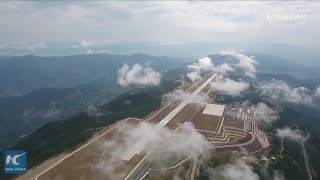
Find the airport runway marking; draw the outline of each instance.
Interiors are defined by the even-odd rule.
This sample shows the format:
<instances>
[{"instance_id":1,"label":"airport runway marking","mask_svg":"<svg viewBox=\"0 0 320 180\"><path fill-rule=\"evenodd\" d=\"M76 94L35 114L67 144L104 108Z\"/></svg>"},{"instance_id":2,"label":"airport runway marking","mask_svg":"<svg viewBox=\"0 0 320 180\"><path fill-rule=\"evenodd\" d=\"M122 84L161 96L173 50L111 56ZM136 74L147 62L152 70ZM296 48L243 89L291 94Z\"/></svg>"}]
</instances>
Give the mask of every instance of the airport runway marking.
<instances>
[{"instance_id":1,"label":"airport runway marking","mask_svg":"<svg viewBox=\"0 0 320 180\"><path fill-rule=\"evenodd\" d=\"M146 120L148 121L158 114L168 106L172 104L175 100L178 100L176 99L175 99L162 108L156 113ZM188 91L197 84L203 79L206 78L206 77L211 75L212 73L208 75L201 79L195 83L190 87L186 90L183 92L187 92Z\"/></svg>"},{"instance_id":2,"label":"airport runway marking","mask_svg":"<svg viewBox=\"0 0 320 180\"><path fill-rule=\"evenodd\" d=\"M174 116L180 112L182 108L186 106L190 101L191 103L192 98L193 98L203 90L205 86L209 84L217 75L216 73L214 74L212 74L210 78L206 81L199 87L189 96L174 109L165 117L156 125L158 125L163 127L172 120Z\"/></svg>"},{"instance_id":3,"label":"airport runway marking","mask_svg":"<svg viewBox=\"0 0 320 180\"><path fill-rule=\"evenodd\" d=\"M88 146L108 133L119 126L120 125L126 122L132 118L127 118L122 122L120 123L103 133L87 143L83 145L74 151L69 154L66 155L61 159L46 169L40 173L39 173L32 179L38 180L38 178L56 166L65 160L81 150ZM193 96L197 94L210 82L215 78L217 74L210 73L210 74L204 77L205 78L209 76L212 76L193 92L190 96ZM134 172L136 168L137 168L147 159L150 154L150 152L149 152L128 175L125 179L129 178ZM166 107L173 103L176 100L173 100L173 101L164 107L159 111L148 119L146 120L149 120L155 116L159 113ZM197 82L190 87L185 92L189 91L190 89L199 83L203 80L203 78ZM171 111L166 117L171 113L173 112ZM182 104L183 102L178 105L178 106ZM169 119L169 121L173 118ZM177 108L178 107L174 108L177 109ZM185 100L184 103L186 102ZM161 123L163 120L160 122Z\"/></svg>"},{"instance_id":4,"label":"airport runway marking","mask_svg":"<svg viewBox=\"0 0 320 180\"><path fill-rule=\"evenodd\" d=\"M74 154L78 152L89 145L103 136L125 122L126 122L130 119L132 118L127 118L122 122L111 128L107 131L103 133L87 143L83 145L74 151L69 154L68 154L64 157L55 163L45 170L38 174L33 178L36 180L38 180L39 177L62 162Z\"/></svg>"}]
</instances>

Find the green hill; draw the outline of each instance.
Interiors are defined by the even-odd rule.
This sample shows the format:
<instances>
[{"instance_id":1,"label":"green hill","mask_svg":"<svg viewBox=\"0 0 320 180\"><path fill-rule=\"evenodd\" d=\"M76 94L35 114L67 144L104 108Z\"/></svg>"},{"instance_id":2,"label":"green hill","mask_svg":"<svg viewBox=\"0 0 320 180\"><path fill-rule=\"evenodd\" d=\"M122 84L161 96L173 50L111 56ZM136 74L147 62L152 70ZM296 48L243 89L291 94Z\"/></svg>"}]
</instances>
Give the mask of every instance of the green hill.
<instances>
[{"instance_id":1,"label":"green hill","mask_svg":"<svg viewBox=\"0 0 320 180\"><path fill-rule=\"evenodd\" d=\"M170 91L177 87L176 83L172 81L162 82L161 87L148 88L136 91L129 92L118 97L108 103L103 105L97 109L97 113L102 113L102 115L96 116L90 116L86 113L80 113L69 118L63 121L50 122L37 130L15 145L9 148L12 149L19 149L26 150L28 154L28 168L30 168L57 154L75 149L78 145L84 142L93 135L94 131L88 131L87 129L97 128L110 125L122 119L129 117L137 117L141 118L160 107L161 103L161 97L163 93ZM11 176L4 174L1 170L0 179L9 179ZM1 163L0 168L3 169L3 164ZM1 157L3 157L3 152L1 152Z\"/></svg>"}]
</instances>

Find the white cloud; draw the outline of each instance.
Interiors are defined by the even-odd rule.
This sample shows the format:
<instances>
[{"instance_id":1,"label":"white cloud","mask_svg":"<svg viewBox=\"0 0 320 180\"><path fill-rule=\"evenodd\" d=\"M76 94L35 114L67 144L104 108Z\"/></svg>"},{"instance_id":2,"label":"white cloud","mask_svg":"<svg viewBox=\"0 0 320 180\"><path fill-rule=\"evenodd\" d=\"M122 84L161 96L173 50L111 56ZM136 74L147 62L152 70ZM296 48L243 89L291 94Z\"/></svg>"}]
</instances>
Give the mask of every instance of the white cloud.
<instances>
[{"instance_id":1,"label":"white cloud","mask_svg":"<svg viewBox=\"0 0 320 180\"><path fill-rule=\"evenodd\" d=\"M254 57L250 57L242 53L236 52L232 50L228 50L226 51L222 51L223 54L228 55L229 55L238 59L240 61L236 64L234 64L235 67L240 68L244 71L245 75L249 76L250 77L255 77L256 75L256 67L255 67L258 63L258 62L254 60Z\"/></svg>"},{"instance_id":2,"label":"white cloud","mask_svg":"<svg viewBox=\"0 0 320 180\"><path fill-rule=\"evenodd\" d=\"M87 111L88 115L91 117L96 117L104 115L102 114L104 113L99 112L98 108L94 107L96 106L90 105L89 104Z\"/></svg>"},{"instance_id":3,"label":"white cloud","mask_svg":"<svg viewBox=\"0 0 320 180\"><path fill-rule=\"evenodd\" d=\"M283 174L284 173L278 172L280 171L276 171L275 170L273 179L276 180L285 180L285 178Z\"/></svg>"},{"instance_id":4,"label":"white cloud","mask_svg":"<svg viewBox=\"0 0 320 180\"><path fill-rule=\"evenodd\" d=\"M243 92L249 88L249 83L240 79L239 81L235 81L231 79L227 78L221 78L211 83L211 89L214 91L219 91L225 94L227 94L233 96L240 96L242 92Z\"/></svg>"},{"instance_id":5,"label":"white cloud","mask_svg":"<svg viewBox=\"0 0 320 180\"><path fill-rule=\"evenodd\" d=\"M320 97L320 84L317 89L315 91L315 96Z\"/></svg>"},{"instance_id":6,"label":"white cloud","mask_svg":"<svg viewBox=\"0 0 320 180\"><path fill-rule=\"evenodd\" d=\"M61 112L61 110L57 109L55 105L57 103L52 102L54 103L50 103L50 109L46 111L44 115L41 117L46 118L51 118L56 116L60 114Z\"/></svg>"},{"instance_id":7,"label":"white cloud","mask_svg":"<svg viewBox=\"0 0 320 180\"><path fill-rule=\"evenodd\" d=\"M261 116L261 120L266 121L264 122L270 123L278 119L279 119L278 113L270 108L264 103L261 102L259 103L258 104L253 106L252 108Z\"/></svg>"},{"instance_id":8,"label":"white cloud","mask_svg":"<svg viewBox=\"0 0 320 180\"><path fill-rule=\"evenodd\" d=\"M93 164L89 164L89 167L94 168L105 175L106 178L112 177L112 179L119 179L124 175L120 173L125 171L126 167L120 159L125 154L133 148L136 143L139 142L139 146L142 147L142 152L148 152L156 146L155 155L150 157L154 161L163 161L173 157L183 158L190 157L195 157L201 154L207 154L209 149L213 148L213 145L202 135L195 129L191 123L180 124L179 130L175 132L169 129L148 123L142 122L134 125L128 123L123 125L119 128L117 128L116 136L111 140L103 141L98 147L101 151L99 161ZM115 140L117 139L121 139L121 143ZM120 168L122 172L116 171Z\"/></svg>"},{"instance_id":9,"label":"white cloud","mask_svg":"<svg viewBox=\"0 0 320 180\"><path fill-rule=\"evenodd\" d=\"M224 63L220 65L219 65L216 67L215 67L214 71L217 72L219 72L223 73L230 72L234 71L234 68L229 65L230 64Z\"/></svg>"},{"instance_id":10,"label":"white cloud","mask_svg":"<svg viewBox=\"0 0 320 180\"><path fill-rule=\"evenodd\" d=\"M298 129L292 129L287 127L282 129L277 129L276 135L281 138L283 138L298 142L302 142L304 139L304 137L303 132Z\"/></svg>"},{"instance_id":11,"label":"white cloud","mask_svg":"<svg viewBox=\"0 0 320 180\"><path fill-rule=\"evenodd\" d=\"M262 82L257 88L261 91L261 95L274 99L278 99L281 101L297 104L312 104L312 98L309 94L310 92L308 88L304 87L297 87L293 88L285 81L272 79L270 82Z\"/></svg>"},{"instance_id":12,"label":"white cloud","mask_svg":"<svg viewBox=\"0 0 320 180\"><path fill-rule=\"evenodd\" d=\"M201 79L201 73L206 72L213 71L214 65L209 57L205 57L198 60L198 61L192 64L187 66L189 71L189 73L187 73L187 77L193 82L195 82L200 79Z\"/></svg>"},{"instance_id":13,"label":"white cloud","mask_svg":"<svg viewBox=\"0 0 320 180\"><path fill-rule=\"evenodd\" d=\"M239 153L233 154L231 158L231 162L227 164L223 164L214 168L201 163L204 174L208 176L210 180L222 179L227 180L256 180L263 179L284 180L283 174L281 171L273 169L270 165L271 161L260 161L261 159L255 156L243 147L239 147ZM259 175L255 172L253 166L258 167L259 169ZM241 157L238 156L241 155Z\"/></svg>"},{"instance_id":14,"label":"white cloud","mask_svg":"<svg viewBox=\"0 0 320 180\"><path fill-rule=\"evenodd\" d=\"M253 171L253 167L250 166L246 164L245 163L242 159L241 161L237 161L236 164L228 164L224 166L222 171L221 173L225 179L230 180L258 180L260 179L258 175L254 172Z\"/></svg>"},{"instance_id":15,"label":"white cloud","mask_svg":"<svg viewBox=\"0 0 320 180\"><path fill-rule=\"evenodd\" d=\"M86 40L82 40L78 42L80 43L79 44L87 50L86 54L87 53L88 54L92 54L93 52L93 50L89 48L91 47L93 43L90 41ZM78 46L79 45L74 45L72 46L77 48Z\"/></svg>"},{"instance_id":16,"label":"white cloud","mask_svg":"<svg viewBox=\"0 0 320 180\"><path fill-rule=\"evenodd\" d=\"M88 108L87 112L89 116L95 116L98 110L95 106L91 105L89 105Z\"/></svg>"},{"instance_id":17,"label":"white cloud","mask_svg":"<svg viewBox=\"0 0 320 180\"><path fill-rule=\"evenodd\" d=\"M225 63L221 64L222 65L215 66L213 60L208 57L203 57L196 62L192 64L187 66L189 70L189 72L187 75L187 76L192 82L196 82L197 80L201 79L201 74L207 72L214 72L225 73L230 71L234 71L234 70L229 64Z\"/></svg>"},{"instance_id":18,"label":"white cloud","mask_svg":"<svg viewBox=\"0 0 320 180\"><path fill-rule=\"evenodd\" d=\"M190 97L191 94L180 89L178 89L163 95L162 102L163 100L163 104L167 104L173 101L173 100L177 100L182 101L189 97ZM208 103L210 101L210 97L207 95L202 93L201 95L201 93L196 95L191 99L192 102L203 103Z\"/></svg>"},{"instance_id":19,"label":"white cloud","mask_svg":"<svg viewBox=\"0 0 320 180\"><path fill-rule=\"evenodd\" d=\"M284 177L282 172L278 170L275 170L270 167L270 161L261 161L245 149L240 147L241 155L244 158L237 156L240 154L238 154L230 159L232 159L231 163L225 164L223 164L213 169L205 165L203 170L204 170L211 180L221 179L228 180L259 180L261 179L284 180ZM259 176L254 170L253 165L259 168Z\"/></svg>"},{"instance_id":20,"label":"white cloud","mask_svg":"<svg viewBox=\"0 0 320 180\"><path fill-rule=\"evenodd\" d=\"M88 48L92 45L92 42L85 40L81 40L80 43L83 47Z\"/></svg>"},{"instance_id":21,"label":"white cloud","mask_svg":"<svg viewBox=\"0 0 320 180\"><path fill-rule=\"evenodd\" d=\"M187 77L193 82L196 82L202 78L200 74L198 72L195 71L187 73Z\"/></svg>"},{"instance_id":22,"label":"white cloud","mask_svg":"<svg viewBox=\"0 0 320 180\"><path fill-rule=\"evenodd\" d=\"M118 83L122 86L134 85L151 86L158 86L160 83L161 79L161 75L160 73L155 71L150 67L148 66L144 67L139 64L134 64L131 69L126 63L118 70Z\"/></svg>"},{"instance_id":23,"label":"white cloud","mask_svg":"<svg viewBox=\"0 0 320 180\"><path fill-rule=\"evenodd\" d=\"M198 155L207 155L208 151L208 150L213 148L213 144L209 142L206 138L195 129L192 123L186 122L187 123L180 124L178 130L179 128L178 133L172 135L167 139L163 140L163 146L160 146L160 147L153 158L154 159L158 161L162 161L167 160L173 157L183 158L188 157L198 157ZM160 142L162 141L157 141Z\"/></svg>"},{"instance_id":24,"label":"white cloud","mask_svg":"<svg viewBox=\"0 0 320 180\"><path fill-rule=\"evenodd\" d=\"M200 59L197 62L190 65L188 65L188 69L191 71L195 71L200 73L201 72L205 72L212 71L213 69L214 64L213 64L211 59L208 57L204 57Z\"/></svg>"}]
</instances>

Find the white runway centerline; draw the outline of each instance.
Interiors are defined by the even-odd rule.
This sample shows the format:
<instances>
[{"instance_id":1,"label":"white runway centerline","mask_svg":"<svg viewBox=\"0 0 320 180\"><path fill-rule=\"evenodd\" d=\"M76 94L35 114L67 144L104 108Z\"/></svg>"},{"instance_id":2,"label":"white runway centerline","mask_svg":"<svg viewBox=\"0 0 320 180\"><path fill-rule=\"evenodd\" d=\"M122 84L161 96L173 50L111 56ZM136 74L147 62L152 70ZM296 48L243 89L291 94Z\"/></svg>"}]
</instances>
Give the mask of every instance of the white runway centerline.
<instances>
[{"instance_id":1,"label":"white runway centerline","mask_svg":"<svg viewBox=\"0 0 320 180\"><path fill-rule=\"evenodd\" d=\"M195 98L195 96L201 92L217 75L215 72L205 83L204 83L195 91L187 98L182 102L173 110L160 122L156 125L163 127L173 119L180 111L182 109Z\"/></svg>"}]
</instances>

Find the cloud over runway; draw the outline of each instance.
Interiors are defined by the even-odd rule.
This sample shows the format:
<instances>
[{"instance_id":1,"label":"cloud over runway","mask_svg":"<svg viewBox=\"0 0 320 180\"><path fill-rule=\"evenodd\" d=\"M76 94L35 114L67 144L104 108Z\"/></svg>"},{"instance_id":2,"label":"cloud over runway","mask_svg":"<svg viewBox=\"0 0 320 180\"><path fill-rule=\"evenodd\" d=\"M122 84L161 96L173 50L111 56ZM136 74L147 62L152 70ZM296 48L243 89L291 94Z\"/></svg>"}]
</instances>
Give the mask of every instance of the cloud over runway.
<instances>
[{"instance_id":1,"label":"cloud over runway","mask_svg":"<svg viewBox=\"0 0 320 180\"><path fill-rule=\"evenodd\" d=\"M104 178L121 179L124 175L123 173L127 170L126 168L125 161L121 160L124 155L137 149L145 153L151 152L155 151L155 156L151 155L150 159L155 162L168 160L173 157L183 158L196 157L203 154L207 154L210 149L213 148L213 144L208 141L204 136L197 131L191 123L181 123L176 131L171 130L167 128L144 122L136 124L127 123L118 128L114 138L106 140L99 144L100 157L96 163L89 164L88 166L96 170L100 173L104 175Z\"/></svg>"},{"instance_id":2,"label":"cloud over runway","mask_svg":"<svg viewBox=\"0 0 320 180\"><path fill-rule=\"evenodd\" d=\"M187 76L192 82L196 82L196 81L201 79L201 74L204 73L208 72L223 73L234 71L234 68L229 65L230 64L225 63L215 66L214 61L208 57L203 57L196 62L187 66L189 71L187 75Z\"/></svg>"},{"instance_id":3,"label":"cloud over runway","mask_svg":"<svg viewBox=\"0 0 320 180\"><path fill-rule=\"evenodd\" d=\"M168 93L164 94L162 99L163 103L163 104L167 104L175 100L182 101L186 99L191 96L191 93L183 91L182 89L177 89L173 91ZM194 97L190 100L193 102L200 103L209 103L210 99L210 98L207 94L201 93L198 94L191 97Z\"/></svg>"},{"instance_id":4,"label":"cloud over runway","mask_svg":"<svg viewBox=\"0 0 320 180\"><path fill-rule=\"evenodd\" d=\"M196 81L201 79L201 73L205 72L209 72L213 70L213 67L214 65L209 57L205 57L198 60L198 61L192 64L187 66L189 71L189 74L188 72L187 76L192 82L196 82Z\"/></svg>"},{"instance_id":5,"label":"cloud over runway","mask_svg":"<svg viewBox=\"0 0 320 180\"><path fill-rule=\"evenodd\" d=\"M235 81L231 79L227 78L221 78L211 83L211 89L214 91L220 91L221 93L233 96L240 96L241 94L242 93L249 88L249 83L240 79L239 81Z\"/></svg>"}]
</instances>

